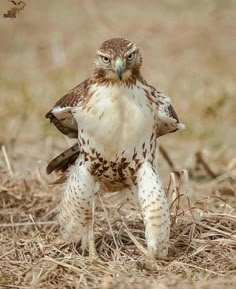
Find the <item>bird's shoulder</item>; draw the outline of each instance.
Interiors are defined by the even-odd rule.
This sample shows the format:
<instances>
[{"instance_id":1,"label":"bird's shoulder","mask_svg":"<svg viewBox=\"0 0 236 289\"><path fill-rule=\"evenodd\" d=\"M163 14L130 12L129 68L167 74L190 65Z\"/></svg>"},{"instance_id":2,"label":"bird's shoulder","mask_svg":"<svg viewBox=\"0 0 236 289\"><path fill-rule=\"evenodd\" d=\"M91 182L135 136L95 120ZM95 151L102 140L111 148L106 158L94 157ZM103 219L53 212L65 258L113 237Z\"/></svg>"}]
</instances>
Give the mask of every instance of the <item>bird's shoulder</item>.
<instances>
[{"instance_id":1,"label":"bird's shoulder","mask_svg":"<svg viewBox=\"0 0 236 289\"><path fill-rule=\"evenodd\" d=\"M180 129L184 129L185 127L184 125L180 123L179 118L172 104L171 103L171 99L169 96L162 92L158 90L154 87L146 83L147 86L149 90L149 95L151 95L150 100L151 101L153 102L156 107L156 116L157 114L156 120L158 129L157 130L157 135L159 136L168 133L176 131Z\"/></svg>"},{"instance_id":2,"label":"bird's shoulder","mask_svg":"<svg viewBox=\"0 0 236 289\"><path fill-rule=\"evenodd\" d=\"M54 124L59 131L68 136L73 138L77 137L78 131L78 127L76 122L72 114L71 109L74 107L79 105L85 101L88 96L88 90L92 82L91 78L84 81L72 89L55 103L55 104L51 110L47 112L48 113L44 116L48 119Z\"/></svg>"},{"instance_id":3,"label":"bird's shoulder","mask_svg":"<svg viewBox=\"0 0 236 289\"><path fill-rule=\"evenodd\" d=\"M55 104L52 109L56 107L60 107L62 108L69 107L73 107L78 105L83 99L86 95L88 89L91 83L91 79L90 78L85 80L84 81L72 89L66 94L58 100ZM46 113L46 117L47 119L47 115ZM52 111L51 109L49 112Z\"/></svg>"},{"instance_id":4,"label":"bird's shoulder","mask_svg":"<svg viewBox=\"0 0 236 289\"><path fill-rule=\"evenodd\" d=\"M164 93L158 90L154 87L150 85L148 85L149 89L150 89L150 93L153 98L153 102L157 105L158 111L167 117L170 117L176 120L177 123L179 123L179 119L177 114L174 108L171 103L171 97Z\"/></svg>"}]
</instances>

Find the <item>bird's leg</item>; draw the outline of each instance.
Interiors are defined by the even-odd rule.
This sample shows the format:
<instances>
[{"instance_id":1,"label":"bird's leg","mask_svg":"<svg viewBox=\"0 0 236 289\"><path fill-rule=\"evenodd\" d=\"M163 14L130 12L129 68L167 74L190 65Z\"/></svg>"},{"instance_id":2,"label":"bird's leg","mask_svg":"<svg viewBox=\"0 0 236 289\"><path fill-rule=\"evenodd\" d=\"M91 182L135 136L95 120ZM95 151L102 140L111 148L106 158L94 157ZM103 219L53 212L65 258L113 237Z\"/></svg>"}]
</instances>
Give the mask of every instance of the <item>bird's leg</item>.
<instances>
[{"instance_id":1,"label":"bird's leg","mask_svg":"<svg viewBox=\"0 0 236 289\"><path fill-rule=\"evenodd\" d=\"M68 179L65 186L65 191L63 195L58 218L63 238L70 241L75 241L77 242L81 240L81 247L84 251L88 246L91 251L90 255L95 255L96 251L94 242L93 221L93 206L96 193L98 189L98 185L93 178L87 168L79 158L71 169L69 173Z\"/></svg>"},{"instance_id":2,"label":"bird's leg","mask_svg":"<svg viewBox=\"0 0 236 289\"><path fill-rule=\"evenodd\" d=\"M166 198L165 193L162 187L159 176L155 169L148 162L144 162L140 168L137 174L138 190L139 201L142 208L143 215L144 219L145 229L145 233L147 244L148 250L151 257L163 257L167 256L168 252L168 246L170 230L170 219L168 203Z\"/></svg>"}]
</instances>

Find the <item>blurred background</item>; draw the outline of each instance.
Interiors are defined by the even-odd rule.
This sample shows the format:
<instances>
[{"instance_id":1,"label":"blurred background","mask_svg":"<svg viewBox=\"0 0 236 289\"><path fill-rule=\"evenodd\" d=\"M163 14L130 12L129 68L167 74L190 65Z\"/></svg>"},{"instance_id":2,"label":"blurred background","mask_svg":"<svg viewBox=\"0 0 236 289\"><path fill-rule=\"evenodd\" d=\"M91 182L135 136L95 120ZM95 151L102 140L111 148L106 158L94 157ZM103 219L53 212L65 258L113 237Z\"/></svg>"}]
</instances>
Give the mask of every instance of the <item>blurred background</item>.
<instances>
[{"instance_id":1,"label":"blurred background","mask_svg":"<svg viewBox=\"0 0 236 289\"><path fill-rule=\"evenodd\" d=\"M23 0L25 7L13 18L3 18L9 10L16 8L14 1L0 0L0 244L0 287L8 285L12 288L62 288L89 288L105 288L167 288L164 284L171 284L169 288L235 288L235 252L236 162L236 0L222 0L155 0L118 0L73 0L41 1ZM181 121L186 124L186 130L160 137L160 142L165 149L166 156L160 155L159 162L162 182L168 193L172 218L171 241L169 258L159 262L157 266L145 265L144 258L137 247L126 233L126 225L138 241L145 246L142 223L139 216L127 206L120 215L121 206L108 199L108 211L112 230L102 207L96 211L95 227L97 248L105 263L87 261L78 256L79 247L58 243L58 229L55 223L62 186L48 186L54 177L46 176L45 169L48 161L67 148L70 142L44 117L58 99L94 72L93 60L97 49L103 41L114 37L124 37L133 41L139 46L143 56L142 73L147 81L161 91L171 96L173 105ZM190 185L178 181L176 176L176 189L172 178L172 186L168 186L171 171L187 169L191 178ZM120 286L110 286L110 281L103 281L113 276ZM196 286L192 280L209 281ZM113 238L117 239L120 249L116 248ZM124 284L125 276L133 278ZM177 278L184 278L177 287ZM222 281L233 285L223 286ZM135 286L129 286L133 279ZM167 158L173 167L168 166ZM187 279L192 285L186 285ZM152 278L158 286L153 285Z\"/></svg>"},{"instance_id":2,"label":"blurred background","mask_svg":"<svg viewBox=\"0 0 236 289\"><path fill-rule=\"evenodd\" d=\"M192 0L154 1L137 0L133 1L83 0L37 1L24 0L26 6L13 19L2 17L14 5L12 1L1 0L0 7L0 61L1 65L0 82L0 144L5 146L13 168L28 171L36 167L43 171L49 159L68 147L68 141L43 117L53 104L69 90L93 73L93 60L96 50L103 41L113 37L124 37L136 42L141 49L144 61L142 71L145 78L154 86L172 97L172 102L182 122L186 124L186 130L163 137L160 141L164 145L172 160L180 168L190 168L195 166L196 152L200 151L219 173L225 170L235 173L236 125L236 40L235 36L236 24L236 1L207 0L197 1ZM161 169L165 171L166 162L160 161Z\"/></svg>"}]
</instances>

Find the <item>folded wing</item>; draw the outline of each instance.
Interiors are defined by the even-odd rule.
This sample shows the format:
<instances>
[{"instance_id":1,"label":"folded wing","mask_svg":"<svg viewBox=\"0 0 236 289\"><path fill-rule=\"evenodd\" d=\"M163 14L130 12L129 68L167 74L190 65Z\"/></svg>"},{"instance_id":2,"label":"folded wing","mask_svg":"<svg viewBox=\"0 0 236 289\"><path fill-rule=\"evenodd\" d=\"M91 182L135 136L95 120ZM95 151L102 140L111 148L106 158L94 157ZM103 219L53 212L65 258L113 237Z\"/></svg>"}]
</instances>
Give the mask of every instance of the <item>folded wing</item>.
<instances>
[{"instance_id":1,"label":"folded wing","mask_svg":"<svg viewBox=\"0 0 236 289\"><path fill-rule=\"evenodd\" d=\"M73 138L78 138L78 125L72 113L72 108L81 104L82 104L90 84L90 80L88 79L70 91L55 103L54 107L47 113L45 117L49 119L51 123L53 123L58 130L62 133L68 137ZM62 153L52 160L48 165L46 169L48 175L54 171L59 172L65 172L75 161L78 158L80 151L78 143L75 143L72 147Z\"/></svg>"},{"instance_id":2,"label":"folded wing","mask_svg":"<svg viewBox=\"0 0 236 289\"><path fill-rule=\"evenodd\" d=\"M156 121L157 133L157 137L159 137L166 134L174 132L180 129L184 129L185 125L179 122L179 120L178 116L173 107L171 104L170 98L166 95L158 91L153 88L152 92L152 96L153 96L157 105L157 116Z\"/></svg>"}]
</instances>

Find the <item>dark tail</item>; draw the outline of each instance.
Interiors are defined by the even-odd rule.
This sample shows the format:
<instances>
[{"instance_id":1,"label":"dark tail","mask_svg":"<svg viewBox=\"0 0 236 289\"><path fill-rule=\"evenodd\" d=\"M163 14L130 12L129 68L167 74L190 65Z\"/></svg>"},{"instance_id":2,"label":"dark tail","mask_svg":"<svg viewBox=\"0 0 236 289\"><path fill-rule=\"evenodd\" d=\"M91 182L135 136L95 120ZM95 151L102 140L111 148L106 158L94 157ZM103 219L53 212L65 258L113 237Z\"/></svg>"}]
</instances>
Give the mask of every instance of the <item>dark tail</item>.
<instances>
[{"instance_id":1,"label":"dark tail","mask_svg":"<svg viewBox=\"0 0 236 289\"><path fill-rule=\"evenodd\" d=\"M78 143L76 143L70 148L59 155L51 161L50 162L47 167L46 170L47 174L51 174L53 171L58 172L64 173L70 166L74 164L80 153Z\"/></svg>"}]
</instances>

